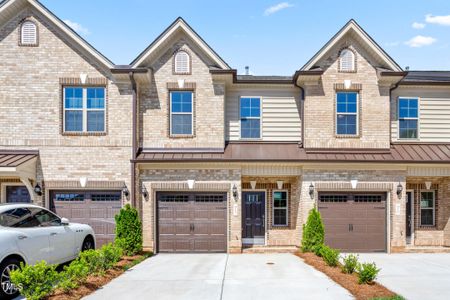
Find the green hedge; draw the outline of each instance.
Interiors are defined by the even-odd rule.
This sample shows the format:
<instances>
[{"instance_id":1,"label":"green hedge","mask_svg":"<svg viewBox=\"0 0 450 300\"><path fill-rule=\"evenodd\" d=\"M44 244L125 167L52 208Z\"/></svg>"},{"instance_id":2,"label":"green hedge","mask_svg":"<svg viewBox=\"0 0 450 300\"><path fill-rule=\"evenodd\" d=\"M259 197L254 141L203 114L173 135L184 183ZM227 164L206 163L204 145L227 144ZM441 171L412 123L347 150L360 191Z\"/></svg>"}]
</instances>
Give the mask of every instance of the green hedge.
<instances>
[{"instance_id":1,"label":"green hedge","mask_svg":"<svg viewBox=\"0 0 450 300\"><path fill-rule=\"evenodd\" d=\"M311 252L320 253L320 249L316 249L323 246L324 242L324 226L319 211L314 207L309 213L309 215L306 224L303 225L302 246L301 248L303 252Z\"/></svg>"},{"instance_id":2,"label":"green hedge","mask_svg":"<svg viewBox=\"0 0 450 300\"><path fill-rule=\"evenodd\" d=\"M116 244L120 246L123 250L125 255L134 255L142 251L142 246L143 242L142 237L142 227L137 210L133 208L128 204L115 216L116 224L116 236L115 240Z\"/></svg>"}]
</instances>

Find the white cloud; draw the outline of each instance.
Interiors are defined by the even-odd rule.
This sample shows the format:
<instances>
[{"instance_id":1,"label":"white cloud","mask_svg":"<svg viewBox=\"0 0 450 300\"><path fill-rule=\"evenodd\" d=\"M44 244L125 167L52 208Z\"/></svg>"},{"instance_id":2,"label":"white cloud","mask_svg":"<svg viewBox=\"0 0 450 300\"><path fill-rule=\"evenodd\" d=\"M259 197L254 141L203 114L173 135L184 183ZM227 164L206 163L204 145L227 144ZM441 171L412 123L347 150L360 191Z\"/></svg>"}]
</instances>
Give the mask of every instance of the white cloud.
<instances>
[{"instance_id":1,"label":"white cloud","mask_svg":"<svg viewBox=\"0 0 450 300\"><path fill-rule=\"evenodd\" d=\"M67 19L62 21L66 22L65 23L75 31L81 34L88 35L90 34L90 30L84 27L80 24Z\"/></svg>"},{"instance_id":2,"label":"white cloud","mask_svg":"<svg viewBox=\"0 0 450 300\"><path fill-rule=\"evenodd\" d=\"M434 16L430 14L429 14L425 16L425 21L428 23L441 25L446 26L450 26L450 15L442 16Z\"/></svg>"},{"instance_id":3,"label":"white cloud","mask_svg":"<svg viewBox=\"0 0 450 300\"><path fill-rule=\"evenodd\" d=\"M405 42L405 44L411 47L416 48L427 46L431 45L437 41L438 40L432 37L419 35L414 37L408 41Z\"/></svg>"},{"instance_id":4,"label":"white cloud","mask_svg":"<svg viewBox=\"0 0 450 300\"><path fill-rule=\"evenodd\" d=\"M415 22L412 24L412 28L417 29L421 29L425 28L426 24L417 22Z\"/></svg>"},{"instance_id":5,"label":"white cloud","mask_svg":"<svg viewBox=\"0 0 450 300\"><path fill-rule=\"evenodd\" d=\"M264 12L264 16L268 16L273 14L284 9L290 8L294 6L294 5L287 2L282 2L267 8Z\"/></svg>"}]
</instances>

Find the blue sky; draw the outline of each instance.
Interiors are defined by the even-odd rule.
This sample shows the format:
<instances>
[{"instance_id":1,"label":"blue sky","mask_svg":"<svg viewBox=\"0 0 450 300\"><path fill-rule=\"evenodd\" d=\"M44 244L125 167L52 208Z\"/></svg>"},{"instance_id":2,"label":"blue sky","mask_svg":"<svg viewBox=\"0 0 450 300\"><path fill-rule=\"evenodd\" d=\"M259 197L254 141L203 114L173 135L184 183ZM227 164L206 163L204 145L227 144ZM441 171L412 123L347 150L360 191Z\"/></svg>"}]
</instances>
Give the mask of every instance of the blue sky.
<instances>
[{"instance_id":1,"label":"blue sky","mask_svg":"<svg viewBox=\"0 0 450 300\"><path fill-rule=\"evenodd\" d=\"M84 38L116 64L128 64L169 25L179 16L183 17L229 65L242 73L246 65L250 65L251 73L257 75L291 75L311 58L349 19L354 18L403 68L409 65L411 70L450 70L450 0L343 0L339 1L331 0L254 1L234 0L221 1L205 0L160 0L41 0L42 3L81 34Z\"/></svg>"}]
</instances>

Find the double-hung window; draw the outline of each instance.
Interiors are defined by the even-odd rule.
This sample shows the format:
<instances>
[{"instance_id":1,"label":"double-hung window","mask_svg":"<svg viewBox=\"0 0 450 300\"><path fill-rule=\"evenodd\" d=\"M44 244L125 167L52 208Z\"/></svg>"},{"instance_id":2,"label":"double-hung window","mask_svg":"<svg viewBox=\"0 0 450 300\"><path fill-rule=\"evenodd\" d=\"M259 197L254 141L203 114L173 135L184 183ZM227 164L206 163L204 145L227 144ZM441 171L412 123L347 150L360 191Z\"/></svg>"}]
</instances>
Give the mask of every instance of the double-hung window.
<instances>
[{"instance_id":1,"label":"double-hung window","mask_svg":"<svg viewBox=\"0 0 450 300\"><path fill-rule=\"evenodd\" d=\"M288 224L288 192L286 191L273 191L273 225L276 226L287 226Z\"/></svg>"},{"instance_id":2,"label":"double-hung window","mask_svg":"<svg viewBox=\"0 0 450 300\"><path fill-rule=\"evenodd\" d=\"M435 224L435 192L433 191L421 191L420 196L421 194L420 203L420 222L421 226L434 226Z\"/></svg>"},{"instance_id":3,"label":"double-hung window","mask_svg":"<svg viewBox=\"0 0 450 300\"><path fill-rule=\"evenodd\" d=\"M85 132L89 133L94 132L105 132L105 87L64 87L64 132Z\"/></svg>"},{"instance_id":4,"label":"double-hung window","mask_svg":"<svg viewBox=\"0 0 450 300\"><path fill-rule=\"evenodd\" d=\"M187 91L170 91L170 135L174 136L179 135L193 135L193 92Z\"/></svg>"},{"instance_id":5,"label":"double-hung window","mask_svg":"<svg viewBox=\"0 0 450 300\"><path fill-rule=\"evenodd\" d=\"M418 98L399 98L398 103L398 108L399 130L399 139L418 139Z\"/></svg>"},{"instance_id":6,"label":"double-hung window","mask_svg":"<svg viewBox=\"0 0 450 300\"><path fill-rule=\"evenodd\" d=\"M336 135L357 135L358 131L358 92L336 92Z\"/></svg>"},{"instance_id":7,"label":"double-hung window","mask_svg":"<svg viewBox=\"0 0 450 300\"><path fill-rule=\"evenodd\" d=\"M261 99L256 97L242 97L240 100L240 115L241 139L257 139L261 138Z\"/></svg>"}]
</instances>

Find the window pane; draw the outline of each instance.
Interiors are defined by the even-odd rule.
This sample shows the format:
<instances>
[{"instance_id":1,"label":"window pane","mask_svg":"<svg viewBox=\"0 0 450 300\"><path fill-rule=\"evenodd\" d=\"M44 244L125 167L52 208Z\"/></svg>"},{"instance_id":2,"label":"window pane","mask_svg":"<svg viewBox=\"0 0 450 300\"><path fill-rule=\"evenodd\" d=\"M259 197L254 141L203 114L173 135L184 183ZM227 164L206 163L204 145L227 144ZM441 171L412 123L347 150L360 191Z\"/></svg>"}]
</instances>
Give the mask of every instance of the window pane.
<instances>
[{"instance_id":1,"label":"window pane","mask_svg":"<svg viewBox=\"0 0 450 300\"><path fill-rule=\"evenodd\" d=\"M83 108L83 90L82 88L74 87L66 87L68 88L64 88L65 94L65 99L64 104L65 102L65 108L68 109L72 108L81 109Z\"/></svg>"},{"instance_id":2,"label":"window pane","mask_svg":"<svg viewBox=\"0 0 450 300\"><path fill-rule=\"evenodd\" d=\"M407 99L401 98L403 99L399 99L399 118L417 118L418 116L418 99Z\"/></svg>"},{"instance_id":3,"label":"window pane","mask_svg":"<svg viewBox=\"0 0 450 300\"><path fill-rule=\"evenodd\" d=\"M35 216L39 222L41 226L57 226L61 225L61 221L60 221L59 217L58 217L52 213L46 210L42 209L33 208L34 211L32 211Z\"/></svg>"},{"instance_id":4,"label":"window pane","mask_svg":"<svg viewBox=\"0 0 450 300\"><path fill-rule=\"evenodd\" d=\"M69 110L65 112L65 131L82 131L82 111L71 111Z\"/></svg>"},{"instance_id":5,"label":"window pane","mask_svg":"<svg viewBox=\"0 0 450 300\"><path fill-rule=\"evenodd\" d=\"M433 210L431 209L421 209L421 225L433 225Z\"/></svg>"},{"instance_id":6,"label":"window pane","mask_svg":"<svg viewBox=\"0 0 450 300\"><path fill-rule=\"evenodd\" d=\"M171 92L171 108L172 112L184 112L188 113L192 112L192 92Z\"/></svg>"},{"instance_id":7,"label":"window pane","mask_svg":"<svg viewBox=\"0 0 450 300\"><path fill-rule=\"evenodd\" d=\"M357 93L351 92L339 92L341 93L337 93L337 112L340 113L356 113L357 111Z\"/></svg>"},{"instance_id":8,"label":"window pane","mask_svg":"<svg viewBox=\"0 0 450 300\"><path fill-rule=\"evenodd\" d=\"M273 195L274 199L274 207L277 208L283 208L287 207L287 192L280 191L276 191Z\"/></svg>"},{"instance_id":9,"label":"window pane","mask_svg":"<svg viewBox=\"0 0 450 300\"><path fill-rule=\"evenodd\" d=\"M260 138L260 119L242 119L241 122L241 138Z\"/></svg>"},{"instance_id":10,"label":"window pane","mask_svg":"<svg viewBox=\"0 0 450 300\"><path fill-rule=\"evenodd\" d=\"M97 109L101 109L105 107L105 89L103 88L87 88L87 108Z\"/></svg>"},{"instance_id":11,"label":"window pane","mask_svg":"<svg viewBox=\"0 0 450 300\"><path fill-rule=\"evenodd\" d=\"M274 225L287 225L287 211L284 209L274 209Z\"/></svg>"},{"instance_id":12,"label":"window pane","mask_svg":"<svg viewBox=\"0 0 450 300\"><path fill-rule=\"evenodd\" d=\"M356 115L342 115L338 114L337 117L337 134L348 135L355 135L357 132L356 127L357 129L357 123L356 125L357 120Z\"/></svg>"},{"instance_id":13,"label":"window pane","mask_svg":"<svg viewBox=\"0 0 450 300\"><path fill-rule=\"evenodd\" d=\"M0 225L7 227L24 228L36 227L40 225L39 221L35 217L28 208L18 208L16 209L8 210L0 215Z\"/></svg>"},{"instance_id":14,"label":"window pane","mask_svg":"<svg viewBox=\"0 0 450 300\"><path fill-rule=\"evenodd\" d=\"M177 114L173 114L172 117L172 133L170 134L184 134L191 135L192 133L192 115L190 114L185 114L181 115Z\"/></svg>"},{"instance_id":15,"label":"window pane","mask_svg":"<svg viewBox=\"0 0 450 300\"><path fill-rule=\"evenodd\" d=\"M433 208L434 206L434 200L433 193L431 192L422 192L421 195L421 202L420 204L421 208Z\"/></svg>"},{"instance_id":16,"label":"window pane","mask_svg":"<svg viewBox=\"0 0 450 300\"><path fill-rule=\"evenodd\" d=\"M412 120L406 119L408 120L399 120L399 134L400 138L412 139L418 137L417 133L418 121L416 120Z\"/></svg>"},{"instance_id":17,"label":"window pane","mask_svg":"<svg viewBox=\"0 0 450 300\"><path fill-rule=\"evenodd\" d=\"M260 98L241 98L240 105L240 113L241 117L254 117L259 118L261 114L260 102Z\"/></svg>"},{"instance_id":18,"label":"window pane","mask_svg":"<svg viewBox=\"0 0 450 300\"><path fill-rule=\"evenodd\" d=\"M87 114L87 131L94 132L96 132L101 131L99 132L105 131L105 126L104 111L88 111Z\"/></svg>"}]
</instances>

